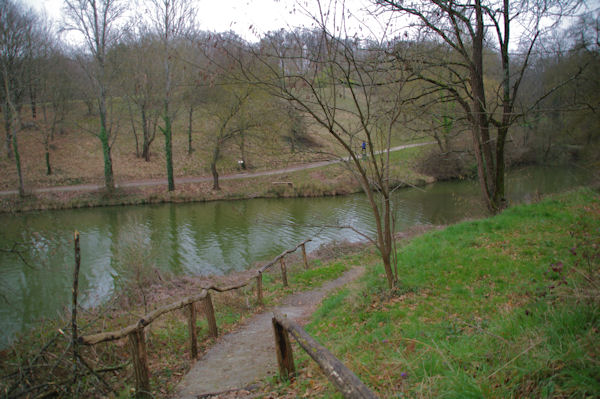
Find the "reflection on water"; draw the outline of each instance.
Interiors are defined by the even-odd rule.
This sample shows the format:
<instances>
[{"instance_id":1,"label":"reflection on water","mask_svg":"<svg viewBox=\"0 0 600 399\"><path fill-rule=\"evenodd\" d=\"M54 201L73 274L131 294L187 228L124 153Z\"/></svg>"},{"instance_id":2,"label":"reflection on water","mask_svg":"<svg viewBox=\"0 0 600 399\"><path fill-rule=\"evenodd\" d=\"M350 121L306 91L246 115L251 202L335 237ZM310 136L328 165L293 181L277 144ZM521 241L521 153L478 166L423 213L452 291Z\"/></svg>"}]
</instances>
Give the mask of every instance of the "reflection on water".
<instances>
[{"instance_id":1,"label":"reflection on water","mask_svg":"<svg viewBox=\"0 0 600 399\"><path fill-rule=\"evenodd\" d=\"M152 267L180 274L222 274L247 268L257 261L268 259L310 237L315 239L306 247L310 251L324 243L346 240L357 241L362 238L352 231L318 227L324 225L350 225L370 235L375 231L370 209L363 194L344 197L300 199L258 199L242 201L99 208L0 216L0 247L7 248L21 242L27 266L15 255L0 253L0 291L5 298L0 298L0 348L15 334L41 319L63 313L70 302L73 261L72 235L75 230L80 231L82 259L80 281L81 303L85 306L92 306L106 300L112 293L116 277L134 266ZM423 188L399 190L394 198L397 230L401 231L416 224L445 224L486 215L479 199L479 187L472 181L436 183ZM507 183L509 199L513 202L528 201L539 192L553 192L583 183L588 177L579 171L563 168L527 168L511 174Z\"/></svg>"}]
</instances>

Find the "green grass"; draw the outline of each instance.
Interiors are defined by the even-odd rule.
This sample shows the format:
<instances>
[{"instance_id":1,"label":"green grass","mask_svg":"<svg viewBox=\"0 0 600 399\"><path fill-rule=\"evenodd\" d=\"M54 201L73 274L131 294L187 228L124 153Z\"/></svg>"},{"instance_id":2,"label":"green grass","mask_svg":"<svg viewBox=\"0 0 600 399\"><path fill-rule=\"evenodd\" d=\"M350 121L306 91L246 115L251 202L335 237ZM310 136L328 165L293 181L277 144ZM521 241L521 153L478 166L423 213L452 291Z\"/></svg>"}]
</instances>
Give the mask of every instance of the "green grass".
<instances>
[{"instance_id":1,"label":"green grass","mask_svg":"<svg viewBox=\"0 0 600 399\"><path fill-rule=\"evenodd\" d=\"M600 201L597 191L584 190L548 199L538 204L514 207L493 218L463 223L416 238L398 250L401 284L395 292L387 291L383 269L375 257L370 259L368 272L356 289L344 289L326 299L307 327L308 332L336 355L381 397L598 397L600 393L600 364L598 360L600 336L599 270L600 248ZM323 381L311 384L302 381L307 371L321 375L306 355L297 350L297 363L304 368L295 384L289 386L301 396L309 391L311 397L337 397L334 388Z\"/></svg>"},{"instance_id":2,"label":"green grass","mask_svg":"<svg viewBox=\"0 0 600 399\"><path fill-rule=\"evenodd\" d=\"M291 282L294 286L298 285L304 288L319 287L323 282L332 280L342 275L348 268L348 263L340 261L338 262L334 262L326 266L319 268L314 268L306 270L292 276Z\"/></svg>"}]
</instances>

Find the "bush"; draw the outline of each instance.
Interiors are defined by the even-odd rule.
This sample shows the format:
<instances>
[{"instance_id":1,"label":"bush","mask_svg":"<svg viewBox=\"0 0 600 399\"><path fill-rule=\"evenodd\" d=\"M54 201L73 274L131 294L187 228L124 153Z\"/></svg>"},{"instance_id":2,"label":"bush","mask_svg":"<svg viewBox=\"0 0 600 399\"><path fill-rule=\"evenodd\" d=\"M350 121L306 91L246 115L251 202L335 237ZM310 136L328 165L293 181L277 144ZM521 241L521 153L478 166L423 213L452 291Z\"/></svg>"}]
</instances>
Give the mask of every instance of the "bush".
<instances>
[{"instance_id":1,"label":"bush","mask_svg":"<svg viewBox=\"0 0 600 399\"><path fill-rule=\"evenodd\" d=\"M476 173L476 167L474 167L474 158L471 154L464 150L453 150L442 153L437 147L424 155L417 163L417 168L419 172L433 177L437 180L447 180L459 178L466 178L473 177Z\"/></svg>"}]
</instances>

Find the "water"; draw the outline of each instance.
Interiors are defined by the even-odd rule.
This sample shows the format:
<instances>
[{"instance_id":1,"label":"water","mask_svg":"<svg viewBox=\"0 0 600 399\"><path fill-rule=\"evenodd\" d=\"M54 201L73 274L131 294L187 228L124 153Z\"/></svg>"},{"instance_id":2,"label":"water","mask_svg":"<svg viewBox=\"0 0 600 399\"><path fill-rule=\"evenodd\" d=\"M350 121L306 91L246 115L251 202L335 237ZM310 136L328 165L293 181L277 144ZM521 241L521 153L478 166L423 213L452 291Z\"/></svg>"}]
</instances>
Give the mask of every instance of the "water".
<instances>
[{"instance_id":1,"label":"water","mask_svg":"<svg viewBox=\"0 0 600 399\"><path fill-rule=\"evenodd\" d=\"M362 238L353 231L319 227L323 225L350 225L368 234L375 232L369 205L363 194L343 197L300 199L258 199L239 201L185 204L170 204L37 212L20 215L0 215L0 248L9 249L15 245L22 256L0 252L0 347L5 346L15 335L45 318L55 317L66 310L70 302L74 259L73 252L73 231L79 230L81 238L80 302L84 306L93 306L109 298L125 269L133 265L191 275L223 274L248 268L257 261L266 260L310 237L315 239L306 247L309 252L322 244L334 241L358 241ZM486 212L481 205L479 187L475 181L439 182L423 188L399 190L395 196L397 229L401 231L416 224L449 224L463 219L485 216ZM538 193L554 192L585 183L590 176L580 170L565 168L536 168L523 169L510 174L507 183L509 199L513 202L529 201Z\"/></svg>"}]
</instances>

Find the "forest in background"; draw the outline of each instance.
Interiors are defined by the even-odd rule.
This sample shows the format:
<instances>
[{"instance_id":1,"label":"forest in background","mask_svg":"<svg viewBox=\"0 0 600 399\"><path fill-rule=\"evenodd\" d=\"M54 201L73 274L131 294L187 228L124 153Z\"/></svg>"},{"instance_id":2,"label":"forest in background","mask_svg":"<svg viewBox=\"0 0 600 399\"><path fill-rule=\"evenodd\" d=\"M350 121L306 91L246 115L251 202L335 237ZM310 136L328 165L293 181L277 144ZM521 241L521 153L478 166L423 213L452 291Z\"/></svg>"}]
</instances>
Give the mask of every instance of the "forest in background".
<instances>
[{"instance_id":1,"label":"forest in background","mask_svg":"<svg viewBox=\"0 0 600 399\"><path fill-rule=\"evenodd\" d=\"M599 86L599 13L582 3L569 1L470 4L453 9L433 0L412 11L393 1L364 2L374 10L364 25L388 21L388 13L417 18L403 30L388 28L382 36L347 34L342 1L314 16L314 26L266 33L258 42L247 42L234 32L205 32L195 23L198 10L190 3L172 0L152 0L137 14L128 3L112 0L65 0L63 21L58 27L17 1L2 0L0 39L1 57L0 96L4 135L1 186L27 195L27 187L100 182L112 191L116 180L168 177L170 191L175 189L173 176L212 174L214 189L219 189L218 174L236 169L241 159L246 167L262 169L346 155L348 150L358 152L363 140L375 150L418 140L437 142L437 149L424 155L419 165L420 172L442 179L504 175L499 166L538 162L553 163L597 157ZM498 207L502 194L487 182L491 208ZM82 39L78 45L66 41L63 33L77 31ZM482 13L481 29L475 11L478 4ZM474 130L482 131L483 138L474 139Z\"/></svg>"}]
</instances>

